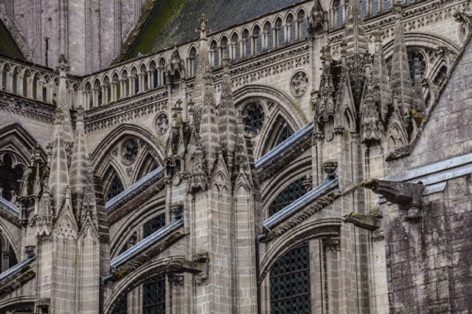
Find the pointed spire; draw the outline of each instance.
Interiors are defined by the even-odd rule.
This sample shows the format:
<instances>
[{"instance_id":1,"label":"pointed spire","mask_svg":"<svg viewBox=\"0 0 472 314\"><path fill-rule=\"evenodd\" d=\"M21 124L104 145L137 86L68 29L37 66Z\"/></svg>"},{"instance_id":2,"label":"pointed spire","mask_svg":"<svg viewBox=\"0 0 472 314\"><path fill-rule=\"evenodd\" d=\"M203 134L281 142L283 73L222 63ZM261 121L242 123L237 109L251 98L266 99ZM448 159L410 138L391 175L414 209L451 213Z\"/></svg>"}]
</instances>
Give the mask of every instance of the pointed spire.
<instances>
[{"instance_id":1,"label":"pointed spire","mask_svg":"<svg viewBox=\"0 0 472 314\"><path fill-rule=\"evenodd\" d=\"M63 111L56 107L55 122L55 126L52 143L52 151L50 167L49 185L53 200L53 204L56 215L57 215L64 202L66 195L66 190L69 185L68 156L67 151L67 145L65 139L66 137L63 126Z\"/></svg>"},{"instance_id":2,"label":"pointed spire","mask_svg":"<svg viewBox=\"0 0 472 314\"><path fill-rule=\"evenodd\" d=\"M59 82L57 104L57 108L62 111L63 117L63 125L65 136L65 140L66 144L72 147L73 138L73 134L71 120L70 112L68 102L69 97L66 83L67 77L67 72L70 70L65 57L62 53L59 59L59 67L56 68L59 72Z\"/></svg>"},{"instance_id":3,"label":"pointed spire","mask_svg":"<svg viewBox=\"0 0 472 314\"><path fill-rule=\"evenodd\" d=\"M218 127L216 119L216 106L213 83L213 79L211 73L207 72L206 78L204 100L201 121L200 137L203 151L207 162L207 166L208 174L210 174L216 161L219 144Z\"/></svg>"},{"instance_id":4,"label":"pointed spire","mask_svg":"<svg viewBox=\"0 0 472 314\"><path fill-rule=\"evenodd\" d=\"M50 195L47 182L47 178L46 178L43 191L38 207L38 212L36 218L36 236L50 235L52 228L52 209Z\"/></svg>"},{"instance_id":5,"label":"pointed spire","mask_svg":"<svg viewBox=\"0 0 472 314\"><path fill-rule=\"evenodd\" d=\"M199 20L199 26L196 30L200 33L200 40L199 51L197 59L197 65L195 79L195 86L193 94L194 105L193 112L193 116L196 132L199 133L200 131L200 127L205 89L205 81L206 73L210 70L208 57L209 51L208 41L207 36L208 30L208 20L203 13Z\"/></svg>"},{"instance_id":6,"label":"pointed spire","mask_svg":"<svg viewBox=\"0 0 472 314\"><path fill-rule=\"evenodd\" d=\"M362 91L364 87L366 58L368 54L368 40L366 36L363 19L360 8L359 0L350 0L347 9L345 32L346 54L346 61L349 73L350 80L356 108L359 104L362 96Z\"/></svg>"},{"instance_id":7,"label":"pointed spire","mask_svg":"<svg viewBox=\"0 0 472 314\"><path fill-rule=\"evenodd\" d=\"M412 105L412 84L410 76L410 72L408 62L408 57L405 42L402 11L400 5L395 5L393 9L396 16L396 21L394 35L394 42L392 59L391 80L393 96L397 98L400 107L402 107L404 111L410 109Z\"/></svg>"},{"instance_id":8,"label":"pointed spire","mask_svg":"<svg viewBox=\"0 0 472 314\"><path fill-rule=\"evenodd\" d=\"M220 143L223 150L223 155L228 167L228 171L232 171L234 155L237 138L237 114L233 99L232 89L232 85L229 72L230 66L230 60L226 56L223 60L223 75L222 79L220 103L218 111L218 131L220 139Z\"/></svg>"},{"instance_id":9,"label":"pointed spire","mask_svg":"<svg viewBox=\"0 0 472 314\"><path fill-rule=\"evenodd\" d=\"M77 220L81 211L84 192L84 188L87 182L88 153L87 152L83 116L83 108L79 106L77 118L75 137L70 174L71 193L72 203Z\"/></svg>"},{"instance_id":10,"label":"pointed spire","mask_svg":"<svg viewBox=\"0 0 472 314\"><path fill-rule=\"evenodd\" d=\"M373 57L373 61L372 74L373 84L376 88L375 97L376 102L380 105L380 111L381 117L383 122L386 123L387 114L391 105L392 99L392 92L383 50L382 39L383 33L380 28L373 32L375 43L375 51Z\"/></svg>"},{"instance_id":11,"label":"pointed spire","mask_svg":"<svg viewBox=\"0 0 472 314\"><path fill-rule=\"evenodd\" d=\"M86 181L84 186L83 195L83 205L79 215L82 226L89 215L95 227L98 228L98 222L96 201L95 192L93 172L93 167L89 156L88 155L85 161L85 179Z\"/></svg>"},{"instance_id":12,"label":"pointed spire","mask_svg":"<svg viewBox=\"0 0 472 314\"><path fill-rule=\"evenodd\" d=\"M414 88L413 86L414 92L414 109L418 112L424 112L426 107L423 93L422 82L422 76L420 72L419 65L419 59L415 57L414 62Z\"/></svg>"}]
</instances>

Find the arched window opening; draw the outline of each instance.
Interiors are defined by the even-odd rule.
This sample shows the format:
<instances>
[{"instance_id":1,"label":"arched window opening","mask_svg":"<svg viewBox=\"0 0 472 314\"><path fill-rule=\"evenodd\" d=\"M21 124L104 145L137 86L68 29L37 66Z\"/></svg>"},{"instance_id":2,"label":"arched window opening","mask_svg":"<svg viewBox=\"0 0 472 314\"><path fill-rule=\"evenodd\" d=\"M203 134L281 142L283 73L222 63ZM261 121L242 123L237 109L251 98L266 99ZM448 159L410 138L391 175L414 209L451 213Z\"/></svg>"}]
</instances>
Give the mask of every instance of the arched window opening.
<instances>
[{"instance_id":1,"label":"arched window opening","mask_svg":"<svg viewBox=\"0 0 472 314\"><path fill-rule=\"evenodd\" d=\"M36 73L33 78L32 94L32 98L38 100L39 97L38 93L39 75Z\"/></svg>"},{"instance_id":2,"label":"arched window opening","mask_svg":"<svg viewBox=\"0 0 472 314\"><path fill-rule=\"evenodd\" d=\"M99 80L96 80L94 86L94 94L95 98L94 103L94 107L96 107L103 103L103 101L102 97L103 97L101 89L100 82Z\"/></svg>"},{"instance_id":3,"label":"arched window opening","mask_svg":"<svg viewBox=\"0 0 472 314\"><path fill-rule=\"evenodd\" d=\"M144 314L166 314L165 310L166 302L165 303L166 295L166 291L165 287L166 283L165 281L166 279L165 275L159 275L149 279L144 282L143 287L143 305L142 309Z\"/></svg>"},{"instance_id":4,"label":"arched window opening","mask_svg":"<svg viewBox=\"0 0 472 314\"><path fill-rule=\"evenodd\" d=\"M156 89L158 85L158 76L156 63L153 60L150 65L150 69L151 73L150 75L151 83L151 88Z\"/></svg>"},{"instance_id":5,"label":"arched window opening","mask_svg":"<svg viewBox=\"0 0 472 314\"><path fill-rule=\"evenodd\" d=\"M31 94L30 88L31 84L31 72L28 70L24 72L24 74L22 84L22 95L26 97L31 98L32 95Z\"/></svg>"},{"instance_id":6,"label":"arched window opening","mask_svg":"<svg viewBox=\"0 0 472 314\"><path fill-rule=\"evenodd\" d=\"M146 66L142 65L140 73L141 80L140 85L142 85L141 91L144 92L148 90L148 78Z\"/></svg>"},{"instance_id":7,"label":"arched window opening","mask_svg":"<svg viewBox=\"0 0 472 314\"><path fill-rule=\"evenodd\" d=\"M271 26L271 25L268 21L264 26L265 41L263 49L266 50L272 50L274 47L274 39L273 32Z\"/></svg>"},{"instance_id":8,"label":"arched window opening","mask_svg":"<svg viewBox=\"0 0 472 314\"><path fill-rule=\"evenodd\" d=\"M269 216L271 216L278 212L308 192L307 191L302 182L306 181L306 176L303 177L298 179L293 182L281 192L277 196L272 202L269 208Z\"/></svg>"},{"instance_id":9,"label":"arched window opening","mask_svg":"<svg viewBox=\"0 0 472 314\"><path fill-rule=\"evenodd\" d=\"M159 62L159 72L160 72L159 76L160 86L165 86L166 84L166 76L165 72L166 68L166 62L164 58L160 58L162 59Z\"/></svg>"},{"instance_id":10,"label":"arched window opening","mask_svg":"<svg viewBox=\"0 0 472 314\"><path fill-rule=\"evenodd\" d=\"M115 98L114 100L116 101L120 99L121 87L119 80L118 75L115 73L113 77L113 83L115 96L113 97Z\"/></svg>"},{"instance_id":11,"label":"arched window opening","mask_svg":"<svg viewBox=\"0 0 472 314\"><path fill-rule=\"evenodd\" d=\"M261 31L259 26L256 26L253 31L253 44L255 48L255 54L261 54L262 52L263 47L262 46L262 38Z\"/></svg>"},{"instance_id":12,"label":"arched window opening","mask_svg":"<svg viewBox=\"0 0 472 314\"><path fill-rule=\"evenodd\" d=\"M214 40L211 42L210 49L212 67L215 68L219 67L219 54L217 42Z\"/></svg>"},{"instance_id":13,"label":"arched window opening","mask_svg":"<svg viewBox=\"0 0 472 314\"><path fill-rule=\"evenodd\" d=\"M106 102L103 103L108 103L112 102L112 93L110 81L108 75L104 80L104 87L106 94Z\"/></svg>"},{"instance_id":14,"label":"arched window opening","mask_svg":"<svg viewBox=\"0 0 472 314\"><path fill-rule=\"evenodd\" d=\"M18 68L14 68L12 80L12 92L13 94L17 94L18 92L18 79L19 73Z\"/></svg>"},{"instance_id":15,"label":"arched window opening","mask_svg":"<svg viewBox=\"0 0 472 314\"><path fill-rule=\"evenodd\" d=\"M383 12L385 12L391 9L391 0L384 0L383 4L384 4L383 8Z\"/></svg>"},{"instance_id":16,"label":"arched window opening","mask_svg":"<svg viewBox=\"0 0 472 314\"><path fill-rule=\"evenodd\" d=\"M279 47L283 47L285 43L285 32L281 18L279 18L276 20L275 27L275 38L276 46Z\"/></svg>"},{"instance_id":17,"label":"arched window opening","mask_svg":"<svg viewBox=\"0 0 472 314\"><path fill-rule=\"evenodd\" d=\"M223 37L221 40L220 44L221 54L221 59L223 59L225 57L229 57L230 55L228 41L227 37Z\"/></svg>"},{"instance_id":18,"label":"arched window opening","mask_svg":"<svg viewBox=\"0 0 472 314\"><path fill-rule=\"evenodd\" d=\"M231 37L232 49L232 59L235 61L239 61L241 58L241 48L239 42L239 38L237 34L233 34L232 39Z\"/></svg>"},{"instance_id":19,"label":"arched window opening","mask_svg":"<svg viewBox=\"0 0 472 314\"><path fill-rule=\"evenodd\" d=\"M108 190L106 196L107 194L106 201L112 200L111 199L114 197L118 195L125 190L122 183L118 176L115 174L114 174L110 182Z\"/></svg>"},{"instance_id":20,"label":"arched window opening","mask_svg":"<svg viewBox=\"0 0 472 314\"><path fill-rule=\"evenodd\" d=\"M252 41L249 34L249 32L247 29L243 32L242 36L243 40L243 44L245 48L246 49L243 49L245 59L251 56L252 56L252 47L251 43Z\"/></svg>"},{"instance_id":21,"label":"arched window opening","mask_svg":"<svg viewBox=\"0 0 472 314\"><path fill-rule=\"evenodd\" d=\"M286 21L288 33L287 40L288 42L292 43L296 41L296 25L294 21L294 18L292 14L289 14Z\"/></svg>"},{"instance_id":22,"label":"arched window opening","mask_svg":"<svg viewBox=\"0 0 472 314\"><path fill-rule=\"evenodd\" d=\"M298 14L297 19L297 39L300 40L305 40L307 36L307 20L305 16L305 11L301 10Z\"/></svg>"},{"instance_id":23,"label":"arched window opening","mask_svg":"<svg viewBox=\"0 0 472 314\"><path fill-rule=\"evenodd\" d=\"M163 213L155 217L150 220L143 225L143 238L147 238L148 237L160 229L165 226L165 214Z\"/></svg>"},{"instance_id":24,"label":"arched window opening","mask_svg":"<svg viewBox=\"0 0 472 314\"><path fill-rule=\"evenodd\" d=\"M302 245L293 249L284 255L278 258L272 267L270 273L270 302L271 314L283 314L287 313L310 314L311 312L310 259L308 242Z\"/></svg>"},{"instance_id":25,"label":"arched window opening","mask_svg":"<svg viewBox=\"0 0 472 314\"><path fill-rule=\"evenodd\" d=\"M135 94L139 93L139 80L138 76L137 71L136 69L133 69L131 73L131 75L130 80L131 80L134 93Z\"/></svg>"},{"instance_id":26,"label":"arched window opening","mask_svg":"<svg viewBox=\"0 0 472 314\"><path fill-rule=\"evenodd\" d=\"M192 77L196 75L197 63L197 59L196 61L197 56L197 52L195 47L194 47L190 50L189 59L189 68L191 72L191 75Z\"/></svg>"}]
</instances>

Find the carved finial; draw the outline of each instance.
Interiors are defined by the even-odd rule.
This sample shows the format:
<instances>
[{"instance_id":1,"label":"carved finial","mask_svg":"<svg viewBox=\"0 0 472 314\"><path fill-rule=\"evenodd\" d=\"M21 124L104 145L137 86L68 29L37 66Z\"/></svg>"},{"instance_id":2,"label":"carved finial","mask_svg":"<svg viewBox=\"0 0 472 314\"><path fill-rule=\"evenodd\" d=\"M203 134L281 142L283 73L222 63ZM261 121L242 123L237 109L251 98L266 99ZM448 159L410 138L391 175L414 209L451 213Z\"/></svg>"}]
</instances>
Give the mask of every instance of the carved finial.
<instances>
[{"instance_id":1,"label":"carved finial","mask_svg":"<svg viewBox=\"0 0 472 314\"><path fill-rule=\"evenodd\" d=\"M229 74L231 66L231 61L229 57L225 56L222 61L223 61L223 71L225 74Z\"/></svg>"},{"instance_id":2,"label":"carved finial","mask_svg":"<svg viewBox=\"0 0 472 314\"><path fill-rule=\"evenodd\" d=\"M403 14L402 5L398 3L394 4L394 5L392 10L395 15L396 19L399 20L403 20Z\"/></svg>"},{"instance_id":3,"label":"carved finial","mask_svg":"<svg viewBox=\"0 0 472 314\"><path fill-rule=\"evenodd\" d=\"M57 68L57 69L59 72L59 76L61 77L65 77L70 68L68 65L68 64L67 60L64 54L61 54L59 58L59 65Z\"/></svg>"},{"instance_id":4,"label":"carved finial","mask_svg":"<svg viewBox=\"0 0 472 314\"><path fill-rule=\"evenodd\" d=\"M199 27L195 31L200 33L200 39L206 39L209 31L209 28L207 27L208 23L208 19L207 19L205 14L202 14L200 18L199 19Z\"/></svg>"},{"instance_id":5,"label":"carved finial","mask_svg":"<svg viewBox=\"0 0 472 314\"><path fill-rule=\"evenodd\" d=\"M378 26L372 34L374 37L374 41L377 42L382 42L382 37L384 34L385 33L381 30L380 26L379 28Z\"/></svg>"}]
</instances>

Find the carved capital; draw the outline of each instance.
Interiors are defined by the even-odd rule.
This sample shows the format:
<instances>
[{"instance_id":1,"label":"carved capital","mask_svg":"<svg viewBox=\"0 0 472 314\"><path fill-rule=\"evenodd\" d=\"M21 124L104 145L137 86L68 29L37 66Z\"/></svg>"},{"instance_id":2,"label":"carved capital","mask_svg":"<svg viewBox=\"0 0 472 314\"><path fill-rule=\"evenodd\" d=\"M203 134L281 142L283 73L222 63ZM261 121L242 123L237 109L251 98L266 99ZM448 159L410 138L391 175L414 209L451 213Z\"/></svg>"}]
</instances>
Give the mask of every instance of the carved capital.
<instances>
[{"instance_id":1,"label":"carved capital","mask_svg":"<svg viewBox=\"0 0 472 314\"><path fill-rule=\"evenodd\" d=\"M341 242L339 238L326 238L322 240L324 252L337 252L341 250Z\"/></svg>"}]
</instances>

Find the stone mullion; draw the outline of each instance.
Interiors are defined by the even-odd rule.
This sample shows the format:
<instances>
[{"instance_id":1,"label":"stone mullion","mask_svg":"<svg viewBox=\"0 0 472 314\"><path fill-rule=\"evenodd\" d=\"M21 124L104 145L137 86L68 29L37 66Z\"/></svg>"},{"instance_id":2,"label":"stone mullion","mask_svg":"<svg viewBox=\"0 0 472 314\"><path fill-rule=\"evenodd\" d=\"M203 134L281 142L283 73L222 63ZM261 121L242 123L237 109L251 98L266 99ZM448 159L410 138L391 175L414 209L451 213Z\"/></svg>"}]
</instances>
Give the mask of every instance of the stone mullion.
<instances>
[{"instance_id":1,"label":"stone mullion","mask_svg":"<svg viewBox=\"0 0 472 314\"><path fill-rule=\"evenodd\" d=\"M11 93L13 88L13 73L11 70L7 72L7 78L6 91L9 93Z\"/></svg>"},{"instance_id":2,"label":"stone mullion","mask_svg":"<svg viewBox=\"0 0 472 314\"><path fill-rule=\"evenodd\" d=\"M310 287L311 291L311 309L312 314L323 313L323 284L322 269L323 271L322 262L322 256L323 252L321 242L318 238L309 242L310 266L310 279L311 283Z\"/></svg>"},{"instance_id":3,"label":"stone mullion","mask_svg":"<svg viewBox=\"0 0 472 314\"><path fill-rule=\"evenodd\" d=\"M125 96L126 90L126 79L119 79L119 83L121 87L120 90L120 99L127 97Z\"/></svg>"},{"instance_id":4,"label":"stone mullion","mask_svg":"<svg viewBox=\"0 0 472 314\"><path fill-rule=\"evenodd\" d=\"M115 102L117 101L116 96L116 94L117 82L113 81L110 84L111 93L111 97L110 102Z\"/></svg>"},{"instance_id":5,"label":"stone mullion","mask_svg":"<svg viewBox=\"0 0 472 314\"><path fill-rule=\"evenodd\" d=\"M107 85L103 84L105 85L101 85L102 99L102 104L104 105L108 103L108 89Z\"/></svg>"},{"instance_id":6,"label":"stone mullion","mask_svg":"<svg viewBox=\"0 0 472 314\"><path fill-rule=\"evenodd\" d=\"M47 93L48 97L47 95L47 101L48 103L52 103L54 91L54 80L50 80L52 81L48 83Z\"/></svg>"},{"instance_id":7,"label":"stone mullion","mask_svg":"<svg viewBox=\"0 0 472 314\"><path fill-rule=\"evenodd\" d=\"M328 299L323 302L327 305L327 309L326 313L340 313L339 302L340 301L339 288L340 286L338 280L339 276L338 269L338 265L340 246L340 239L334 238L328 238L323 240L324 262L325 262L326 286L327 290L325 294Z\"/></svg>"},{"instance_id":8,"label":"stone mullion","mask_svg":"<svg viewBox=\"0 0 472 314\"><path fill-rule=\"evenodd\" d=\"M153 70L147 70L146 74L148 79L147 80L147 89L150 90L154 88L153 83Z\"/></svg>"},{"instance_id":9,"label":"stone mullion","mask_svg":"<svg viewBox=\"0 0 472 314\"><path fill-rule=\"evenodd\" d=\"M30 76L26 78L27 82L27 89L25 93L25 97L32 99L33 99L33 78L34 77Z\"/></svg>"}]
</instances>

